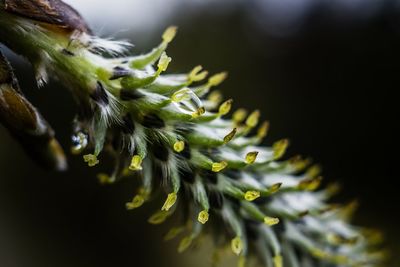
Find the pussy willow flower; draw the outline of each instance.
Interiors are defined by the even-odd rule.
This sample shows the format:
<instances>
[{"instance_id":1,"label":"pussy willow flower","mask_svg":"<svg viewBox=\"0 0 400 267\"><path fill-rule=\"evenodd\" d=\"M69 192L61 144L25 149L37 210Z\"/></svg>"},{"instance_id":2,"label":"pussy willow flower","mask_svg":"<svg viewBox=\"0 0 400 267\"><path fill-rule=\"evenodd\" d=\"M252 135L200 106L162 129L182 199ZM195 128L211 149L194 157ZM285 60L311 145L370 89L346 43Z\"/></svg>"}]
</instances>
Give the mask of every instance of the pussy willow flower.
<instances>
[{"instance_id":1,"label":"pussy willow flower","mask_svg":"<svg viewBox=\"0 0 400 267\"><path fill-rule=\"evenodd\" d=\"M83 155L83 159L91 168L101 164L103 153L110 153L115 160L114 171L97 175L101 184L110 184L129 177L141 180L141 186L126 204L128 211L139 208L161 193L166 200L147 220L152 224L160 224L179 212L184 220L166 234L165 239L182 238L177 251L182 252L194 245L202 234L210 234L216 242L216 253L213 258L215 263L227 247L238 258L239 266L245 266L247 258L257 259L264 266L275 267L350 266L379 266L384 256L378 245L380 237L376 232L351 225L349 220L354 209L354 203L342 206L329 204L328 200L338 190L335 185L319 190L321 180L319 167L300 157L282 160L289 143L286 139L276 141L271 148L260 145L268 132L269 122L259 122L260 112L240 109L231 114L232 99L225 100L216 89L228 76L225 72L209 75L200 65L183 74L166 74L172 59L165 52L177 32L177 27L169 27L162 36L161 43L147 54L127 57L131 44L95 37L77 13L60 1L43 1L0 1L0 32L2 42L29 60L33 65L39 86L43 86L49 78L58 79L70 89L79 107L73 126L72 153ZM7 86L16 85L16 79L0 74L0 110L8 110L13 103L7 101ZM14 77L7 64L3 64L2 72Z\"/></svg>"}]
</instances>

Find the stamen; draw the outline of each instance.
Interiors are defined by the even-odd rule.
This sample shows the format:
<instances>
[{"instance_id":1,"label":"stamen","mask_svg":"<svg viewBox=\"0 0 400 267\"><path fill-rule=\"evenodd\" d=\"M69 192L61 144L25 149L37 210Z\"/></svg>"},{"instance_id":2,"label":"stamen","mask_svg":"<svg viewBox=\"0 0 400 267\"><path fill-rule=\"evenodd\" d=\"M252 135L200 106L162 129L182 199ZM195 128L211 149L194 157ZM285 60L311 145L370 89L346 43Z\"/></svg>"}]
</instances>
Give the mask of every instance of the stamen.
<instances>
[{"instance_id":1,"label":"stamen","mask_svg":"<svg viewBox=\"0 0 400 267\"><path fill-rule=\"evenodd\" d=\"M142 170L142 165L141 167L142 162L142 158L138 155L136 155L132 157L131 163L129 167L129 169L133 171L137 171Z\"/></svg>"},{"instance_id":2,"label":"stamen","mask_svg":"<svg viewBox=\"0 0 400 267\"><path fill-rule=\"evenodd\" d=\"M210 78L208 82L208 86L213 87L220 85L223 81L227 78L228 74L227 72L224 72L216 74L211 77Z\"/></svg>"},{"instance_id":3,"label":"stamen","mask_svg":"<svg viewBox=\"0 0 400 267\"><path fill-rule=\"evenodd\" d=\"M237 128L234 128L229 134L224 137L224 139L223 139L225 144L229 143L235 136L237 132Z\"/></svg>"},{"instance_id":4,"label":"stamen","mask_svg":"<svg viewBox=\"0 0 400 267\"><path fill-rule=\"evenodd\" d=\"M221 104L221 106L219 108L219 115L222 116L223 116L229 113L231 109L233 101L231 98L230 100L228 100Z\"/></svg>"},{"instance_id":5,"label":"stamen","mask_svg":"<svg viewBox=\"0 0 400 267\"><path fill-rule=\"evenodd\" d=\"M97 176L98 179L100 184L105 185L105 184L109 184L115 181L114 180L114 179L107 174L103 173L99 173Z\"/></svg>"},{"instance_id":6,"label":"stamen","mask_svg":"<svg viewBox=\"0 0 400 267\"><path fill-rule=\"evenodd\" d=\"M191 97L191 95L192 91L188 88L184 88L180 90L179 90L172 95L171 97L171 101L174 102L181 102L185 100L189 100Z\"/></svg>"},{"instance_id":7,"label":"stamen","mask_svg":"<svg viewBox=\"0 0 400 267\"><path fill-rule=\"evenodd\" d=\"M247 201L251 201L250 202L255 200L260 197L260 192L258 191L247 191L244 196L244 197Z\"/></svg>"},{"instance_id":8,"label":"stamen","mask_svg":"<svg viewBox=\"0 0 400 267\"><path fill-rule=\"evenodd\" d=\"M217 105L221 102L222 102L222 94L218 91L213 91L213 93L212 91L208 97L208 99L211 103L212 102Z\"/></svg>"},{"instance_id":9,"label":"stamen","mask_svg":"<svg viewBox=\"0 0 400 267\"><path fill-rule=\"evenodd\" d=\"M174 147L174 151L178 153L182 152L185 148L185 142L183 141L176 141L174 144L173 149Z\"/></svg>"},{"instance_id":10,"label":"stamen","mask_svg":"<svg viewBox=\"0 0 400 267\"><path fill-rule=\"evenodd\" d=\"M310 178L314 178L318 176L321 172L321 167L318 165L314 165L312 166L307 170L305 175Z\"/></svg>"},{"instance_id":11,"label":"stamen","mask_svg":"<svg viewBox=\"0 0 400 267\"><path fill-rule=\"evenodd\" d=\"M164 52L161 56L159 62L157 66L158 68L157 73L159 74L166 71L169 65L172 60L172 58L167 56L168 55Z\"/></svg>"},{"instance_id":12,"label":"stamen","mask_svg":"<svg viewBox=\"0 0 400 267\"><path fill-rule=\"evenodd\" d=\"M255 110L257 111L252 112L247 119L246 122L247 127L252 128L256 127L258 123L260 115L260 111L259 110Z\"/></svg>"},{"instance_id":13,"label":"stamen","mask_svg":"<svg viewBox=\"0 0 400 267\"><path fill-rule=\"evenodd\" d=\"M192 236L188 236L184 238L180 241L178 248L178 252L180 253L183 253L185 251L191 246L193 239L193 237Z\"/></svg>"},{"instance_id":14,"label":"stamen","mask_svg":"<svg viewBox=\"0 0 400 267\"><path fill-rule=\"evenodd\" d=\"M185 227L175 227L171 229L170 230L164 237L164 240L167 241L174 239L176 237L185 230Z\"/></svg>"},{"instance_id":15,"label":"stamen","mask_svg":"<svg viewBox=\"0 0 400 267\"><path fill-rule=\"evenodd\" d=\"M221 161L223 162L216 162L212 164L212 171L215 172L219 172L226 168L228 165L229 164L225 161Z\"/></svg>"},{"instance_id":16,"label":"stamen","mask_svg":"<svg viewBox=\"0 0 400 267\"><path fill-rule=\"evenodd\" d=\"M169 43L175 38L177 31L178 28L175 26L169 26L164 32L162 36L163 42L168 44Z\"/></svg>"},{"instance_id":17,"label":"stamen","mask_svg":"<svg viewBox=\"0 0 400 267\"><path fill-rule=\"evenodd\" d=\"M202 66L197 66L189 73L188 78L188 83L191 83L200 81L204 79L205 79L208 74L208 72L206 71L202 71Z\"/></svg>"},{"instance_id":18,"label":"stamen","mask_svg":"<svg viewBox=\"0 0 400 267\"><path fill-rule=\"evenodd\" d=\"M93 167L99 164L99 160L98 160L96 155L92 154L88 154L83 156L85 162L87 162L89 167Z\"/></svg>"},{"instance_id":19,"label":"stamen","mask_svg":"<svg viewBox=\"0 0 400 267\"><path fill-rule=\"evenodd\" d=\"M172 206L176 203L177 199L177 195L175 192L173 193L168 194L168 196L161 210L165 211L169 211Z\"/></svg>"},{"instance_id":20,"label":"stamen","mask_svg":"<svg viewBox=\"0 0 400 267\"><path fill-rule=\"evenodd\" d=\"M205 108L203 107L198 108L193 114L192 112L192 116L193 118L197 118L199 117L205 113Z\"/></svg>"},{"instance_id":21,"label":"stamen","mask_svg":"<svg viewBox=\"0 0 400 267\"><path fill-rule=\"evenodd\" d=\"M149 223L152 224L156 225L161 224L168 218L169 214L167 211L159 211L157 212L151 216L148 220Z\"/></svg>"},{"instance_id":22,"label":"stamen","mask_svg":"<svg viewBox=\"0 0 400 267\"><path fill-rule=\"evenodd\" d=\"M259 153L258 151L253 151L255 152L251 152L247 153L245 160L245 163L251 165L249 164L253 164L256 160Z\"/></svg>"},{"instance_id":23,"label":"stamen","mask_svg":"<svg viewBox=\"0 0 400 267\"><path fill-rule=\"evenodd\" d=\"M204 210L200 212L198 216L198 220L201 224L205 224L209 219L209 214L207 210Z\"/></svg>"},{"instance_id":24,"label":"stamen","mask_svg":"<svg viewBox=\"0 0 400 267\"><path fill-rule=\"evenodd\" d=\"M239 109L233 113L232 118L235 123L235 124L239 124L243 122L245 119L247 115L247 111L245 109L241 108L242 109Z\"/></svg>"},{"instance_id":25,"label":"stamen","mask_svg":"<svg viewBox=\"0 0 400 267\"><path fill-rule=\"evenodd\" d=\"M257 132L257 137L260 139L262 139L266 137L268 133L270 124L269 123L268 121L265 121L260 127Z\"/></svg>"},{"instance_id":26,"label":"stamen","mask_svg":"<svg viewBox=\"0 0 400 267\"><path fill-rule=\"evenodd\" d=\"M264 223L269 226L272 226L277 224L281 221L277 218L275 218L266 216L265 218L264 216Z\"/></svg>"},{"instance_id":27,"label":"stamen","mask_svg":"<svg viewBox=\"0 0 400 267\"><path fill-rule=\"evenodd\" d=\"M322 177L315 177L317 178L307 179L306 179L300 182L298 186L299 189L302 190L313 191L317 190L320 185L322 181Z\"/></svg>"},{"instance_id":28,"label":"stamen","mask_svg":"<svg viewBox=\"0 0 400 267\"><path fill-rule=\"evenodd\" d=\"M269 193L273 194L277 192L278 192L282 185L282 183L275 183L277 184L273 184L268 190Z\"/></svg>"},{"instance_id":29,"label":"stamen","mask_svg":"<svg viewBox=\"0 0 400 267\"><path fill-rule=\"evenodd\" d=\"M231 244L231 248L234 254L236 255L240 255L242 253L243 249L243 244L242 239L238 236L233 239L232 238Z\"/></svg>"},{"instance_id":30,"label":"stamen","mask_svg":"<svg viewBox=\"0 0 400 267\"><path fill-rule=\"evenodd\" d=\"M289 141L288 139L284 139L274 143L273 146L274 160L278 160L279 159L285 154L286 150L289 145Z\"/></svg>"},{"instance_id":31,"label":"stamen","mask_svg":"<svg viewBox=\"0 0 400 267\"><path fill-rule=\"evenodd\" d=\"M126 203L126 208L129 210L135 209L140 207L144 204L145 200L145 199L142 194L141 196L140 194L134 197L131 202Z\"/></svg>"}]
</instances>

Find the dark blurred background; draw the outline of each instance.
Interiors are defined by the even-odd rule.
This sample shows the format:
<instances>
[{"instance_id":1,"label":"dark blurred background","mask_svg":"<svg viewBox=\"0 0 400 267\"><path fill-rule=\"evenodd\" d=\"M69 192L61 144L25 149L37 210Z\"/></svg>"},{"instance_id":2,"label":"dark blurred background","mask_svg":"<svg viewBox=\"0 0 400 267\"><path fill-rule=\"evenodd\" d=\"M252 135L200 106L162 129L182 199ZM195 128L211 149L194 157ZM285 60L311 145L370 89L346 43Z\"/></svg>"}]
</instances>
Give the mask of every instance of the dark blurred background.
<instances>
[{"instance_id":1,"label":"dark blurred background","mask_svg":"<svg viewBox=\"0 0 400 267\"><path fill-rule=\"evenodd\" d=\"M118 0L110 7L107 1L69 1L83 13L98 32L128 39L135 43L134 52L145 52L158 43L163 29L169 25L178 25L181 31L168 52L173 57L172 72L185 72L199 63L212 72L227 70L231 74L221 88L225 95L235 99L235 106L262 110L263 118L270 120L272 127L267 144L283 137L291 139L290 155L303 154L322 164L326 181L339 181L344 189L336 201L359 200L361 205L354 220L357 224L382 229L386 236L386 242L394 257L388 266L398 266L400 247L398 206L400 202L397 145L398 103L400 48L400 1L346 0L313 0L183 1L167 0L138 1ZM208 266L208 258L203 256L211 251L208 245L198 251L179 255L175 251L176 243L162 243L162 234L169 229L165 226L156 227L147 225L147 217L158 207L157 203L134 212L126 212L124 204L134 194L134 182L126 181L107 187L99 186L94 175L99 171L87 168L81 159L70 156L70 170L65 173L49 173L39 168L27 158L14 140L0 126L0 266L10 267L31 266L122 266ZM24 91L56 129L58 137L67 151L70 143L70 126L75 110L72 98L62 85L54 82L42 89L35 88L31 67L19 58L9 53Z\"/></svg>"}]
</instances>

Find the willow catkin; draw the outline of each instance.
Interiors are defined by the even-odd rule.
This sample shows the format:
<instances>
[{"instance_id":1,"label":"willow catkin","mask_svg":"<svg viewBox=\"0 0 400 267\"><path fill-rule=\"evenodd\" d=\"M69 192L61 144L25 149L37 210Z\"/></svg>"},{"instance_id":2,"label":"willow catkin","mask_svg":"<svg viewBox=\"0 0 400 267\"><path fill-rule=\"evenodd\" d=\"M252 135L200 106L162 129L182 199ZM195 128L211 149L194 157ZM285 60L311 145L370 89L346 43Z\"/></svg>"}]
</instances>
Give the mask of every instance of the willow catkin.
<instances>
[{"instance_id":1,"label":"willow catkin","mask_svg":"<svg viewBox=\"0 0 400 267\"><path fill-rule=\"evenodd\" d=\"M78 113L73 124L72 153L81 155L91 168L101 163L103 153L110 153L115 159L115 168L108 173L101 173L97 176L102 184L114 183L123 178L140 177L142 185L126 204L127 210L133 210L146 204L156 192L164 192L166 201L148 220L151 224L161 224L175 213L184 210L185 223L172 229L164 238L168 240L183 235L177 251L182 252L191 247L202 233L211 233L218 241L217 250L230 245L233 254L239 257L239 266L244 266L247 257L255 257L265 266L284 267L311 266L378 266L385 255L375 243L377 234L349 224L349 219L354 205L339 206L328 204L329 197L336 191L334 186L319 190L321 180L318 167L301 157L282 160L289 143L287 139L276 141L271 148L260 145L268 132L269 122L260 123L260 114L258 110L249 113L243 109L236 110L230 118L232 99L224 101L221 94L213 90L227 78L227 73L223 72L209 76L200 65L183 74L166 74L172 60L165 51L175 36L177 27L169 27L163 34L161 43L149 53L137 56L129 55L130 44L96 37L80 23L73 24L61 16L57 24L51 25L51 21L27 16L16 11L0 8L0 38L12 49L26 57L34 66L38 83L44 83L48 77L58 79L70 89L78 104ZM48 1L50 9L56 13L60 8L55 1ZM44 1L35 1L40 5Z\"/></svg>"}]
</instances>

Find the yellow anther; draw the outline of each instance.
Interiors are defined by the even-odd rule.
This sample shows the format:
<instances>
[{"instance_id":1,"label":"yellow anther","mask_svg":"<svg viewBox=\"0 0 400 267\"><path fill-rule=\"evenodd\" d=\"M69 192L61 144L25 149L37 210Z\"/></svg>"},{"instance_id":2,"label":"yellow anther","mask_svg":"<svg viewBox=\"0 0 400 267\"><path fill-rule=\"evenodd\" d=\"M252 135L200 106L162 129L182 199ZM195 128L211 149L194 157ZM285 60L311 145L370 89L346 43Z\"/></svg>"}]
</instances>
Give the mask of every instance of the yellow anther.
<instances>
[{"instance_id":1,"label":"yellow anther","mask_svg":"<svg viewBox=\"0 0 400 267\"><path fill-rule=\"evenodd\" d=\"M322 180L322 177L318 177L314 179L312 179L312 181L308 186L308 190L313 191L318 189L321 184Z\"/></svg>"},{"instance_id":2,"label":"yellow anther","mask_svg":"<svg viewBox=\"0 0 400 267\"><path fill-rule=\"evenodd\" d=\"M251 152L247 153L245 160L245 163L248 164L253 164L256 160L259 153L260 152L255 151L253 152Z\"/></svg>"},{"instance_id":3,"label":"yellow anther","mask_svg":"<svg viewBox=\"0 0 400 267\"><path fill-rule=\"evenodd\" d=\"M122 171L122 175L121 173L122 177L124 177L129 176L131 173L128 167L124 168Z\"/></svg>"},{"instance_id":4,"label":"yellow anther","mask_svg":"<svg viewBox=\"0 0 400 267\"><path fill-rule=\"evenodd\" d=\"M188 76L189 78L190 80L190 78L195 76L202 71L203 67L201 65L197 65L199 66L194 67L192 71L190 72Z\"/></svg>"},{"instance_id":5,"label":"yellow anther","mask_svg":"<svg viewBox=\"0 0 400 267\"><path fill-rule=\"evenodd\" d=\"M142 162L142 158L138 155L137 155L133 156L133 157L131 161L131 163L129 167L130 170L135 171L142 170L142 165L141 167Z\"/></svg>"},{"instance_id":6,"label":"yellow anther","mask_svg":"<svg viewBox=\"0 0 400 267\"><path fill-rule=\"evenodd\" d=\"M185 142L183 141L176 141L174 144L173 148L175 152L179 153L183 151L185 147Z\"/></svg>"},{"instance_id":7,"label":"yellow anther","mask_svg":"<svg viewBox=\"0 0 400 267\"><path fill-rule=\"evenodd\" d=\"M229 164L225 161L221 161L223 162L216 162L212 164L212 171L215 172L219 172L226 168L228 165Z\"/></svg>"},{"instance_id":8,"label":"yellow anther","mask_svg":"<svg viewBox=\"0 0 400 267\"><path fill-rule=\"evenodd\" d=\"M342 245L347 243L347 239L343 238L343 237L333 233L329 233L327 236L327 240L330 244L337 245Z\"/></svg>"},{"instance_id":9,"label":"yellow anther","mask_svg":"<svg viewBox=\"0 0 400 267\"><path fill-rule=\"evenodd\" d=\"M358 200L354 200L344 205L340 210L340 216L345 220L349 220L354 214L359 205L359 204Z\"/></svg>"},{"instance_id":10,"label":"yellow anther","mask_svg":"<svg viewBox=\"0 0 400 267\"><path fill-rule=\"evenodd\" d=\"M99 160L98 160L96 155L90 154L88 154L83 156L85 162L87 162L89 167L93 167L97 165L98 163L99 165Z\"/></svg>"},{"instance_id":11,"label":"yellow anther","mask_svg":"<svg viewBox=\"0 0 400 267\"><path fill-rule=\"evenodd\" d=\"M258 123L260 115L260 111L259 110L255 110L257 111L252 112L247 119L246 122L247 127L252 128L256 127Z\"/></svg>"},{"instance_id":12,"label":"yellow anther","mask_svg":"<svg viewBox=\"0 0 400 267\"><path fill-rule=\"evenodd\" d=\"M274 267L283 267L283 260L281 255L275 255L273 259L274 265Z\"/></svg>"},{"instance_id":13,"label":"yellow anther","mask_svg":"<svg viewBox=\"0 0 400 267\"><path fill-rule=\"evenodd\" d=\"M223 139L225 144L231 141L235 136L237 132L237 128L234 128L229 134L224 137L224 139Z\"/></svg>"},{"instance_id":14,"label":"yellow anther","mask_svg":"<svg viewBox=\"0 0 400 267\"><path fill-rule=\"evenodd\" d=\"M129 210L135 209L140 207L144 204L145 200L145 198L141 195L139 194L134 197L131 202L126 203L126 208Z\"/></svg>"},{"instance_id":15,"label":"yellow anther","mask_svg":"<svg viewBox=\"0 0 400 267\"><path fill-rule=\"evenodd\" d=\"M100 184L104 184L102 185L112 183L113 181L112 177L111 177L107 174L103 173L99 173L97 176L98 180L99 180Z\"/></svg>"},{"instance_id":16,"label":"yellow anther","mask_svg":"<svg viewBox=\"0 0 400 267\"><path fill-rule=\"evenodd\" d=\"M322 179L322 177L316 177L318 178L307 179L300 182L298 186L299 189L302 190L312 191L317 190L321 183Z\"/></svg>"},{"instance_id":17,"label":"yellow anther","mask_svg":"<svg viewBox=\"0 0 400 267\"><path fill-rule=\"evenodd\" d=\"M231 248L234 254L236 255L240 255L242 253L243 249L243 243L241 238L237 236L236 238L235 236L235 238L231 240Z\"/></svg>"},{"instance_id":18,"label":"yellow anther","mask_svg":"<svg viewBox=\"0 0 400 267\"><path fill-rule=\"evenodd\" d=\"M171 240L178 236L178 235L184 231L185 227L175 227L171 229L170 230L164 237L164 240L167 241Z\"/></svg>"},{"instance_id":19,"label":"yellow anther","mask_svg":"<svg viewBox=\"0 0 400 267\"><path fill-rule=\"evenodd\" d=\"M220 85L223 81L227 78L228 74L227 72L224 72L216 74L209 78L208 85L208 86L212 87Z\"/></svg>"},{"instance_id":20,"label":"yellow anther","mask_svg":"<svg viewBox=\"0 0 400 267\"><path fill-rule=\"evenodd\" d=\"M301 171L303 170L310 164L311 160L309 159L304 159L300 156L296 156L290 159L289 160L290 165L297 171Z\"/></svg>"},{"instance_id":21,"label":"yellow anther","mask_svg":"<svg viewBox=\"0 0 400 267\"><path fill-rule=\"evenodd\" d=\"M168 196L161 210L165 211L169 211L172 206L176 203L177 199L177 195L175 192L173 193L168 194Z\"/></svg>"},{"instance_id":22,"label":"yellow anther","mask_svg":"<svg viewBox=\"0 0 400 267\"><path fill-rule=\"evenodd\" d=\"M201 211L198 215L198 220L201 224L205 224L209 219L209 214L207 210L205 210Z\"/></svg>"},{"instance_id":23,"label":"yellow anther","mask_svg":"<svg viewBox=\"0 0 400 267\"><path fill-rule=\"evenodd\" d=\"M314 178L318 176L321 172L321 167L318 165L314 165L312 166L307 170L305 175L310 178Z\"/></svg>"},{"instance_id":24,"label":"yellow anther","mask_svg":"<svg viewBox=\"0 0 400 267\"><path fill-rule=\"evenodd\" d=\"M222 98L223 98L221 93L218 91L213 91L213 93L212 91L208 97L208 100L216 104L220 104L218 103L222 102Z\"/></svg>"},{"instance_id":25,"label":"yellow anther","mask_svg":"<svg viewBox=\"0 0 400 267\"><path fill-rule=\"evenodd\" d=\"M177 27L175 26L171 26L167 28L164 32L162 36L163 42L168 43L169 43L175 38L177 31Z\"/></svg>"},{"instance_id":26,"label":"yellow anther","mask_svg":"<svg viewBox=\"0 0 400 267\"><path fill-rule=\"evenodd\" d=\"M247 111L244 109L242 108L237 110L233 113L232 118L232 120L237 124L242 123L245 119L247 115Z\"/></svg>"},{"instance_id":27,"label":"yellow anther","mask_svg":"<svg viewBox=\"0 0 400 267\"><path fill-rule=\"evenodd\" d=\"M195 118L197 118L201 116L205 113L205 108L203 107L201 107L196 110L196 111L192 113L192 117Z\"/></svg>"},{"instance_id":28,"label":"yellow anther","mask_svg":"<svg viewBox=\"0 0 400 267\"><path fill-rule=\"evenodd\" d=\"M193 239L191 236L188 236L184 238L180 241L178 248L178 252L181 253L185 251L191 246Z\"/></svg>"},{"instance_id":29,"label":"yellow anther","mask_svg":"<svg viewBox=\"0 0 400 267\"><path fill-rule=\"evenodd\" d=\"M372 245L376 245L382 243L384 239L383 233L379 231L374 229L363 229L362 231L363 237L364 235L368 242L368 243Z\"/></svg>"},{"instance_id":30,"label":"yellow anther","mask_svg":"<svg viewBox=\"0 0 400 267\"><path fill-rule=\"evenodd\" d=\"M333 195L337 194L341 189L341 185L338 183L330 183L332 184L328 184L326 188L327 193L332 196Z\"/></svg>"},{"instance_id":31,"label":"yellow anther","mask_svg":"<svg viewBox=\"0 0 400 267\"><path fill-rule=\"evenodd\" d=\"M260 192L258 191L254 191L254 190L252 191L247 191L244 196L245 200L250 201L250 202L255 200L260 197Z\"/></svg>"},{"instance_id":32,"label":"yellow anther","mask_svg":"<svg viewBox=\"0 0 400 267\"><path fill-rule=\"evenodd\" d=\"M197 66L189 73L188 77L188 81L191 82L197 82L202 80L206 78L208 74L208 72L206 71L202 71L202 66Z\"/></svg>"},{"instance_id":33,"label":"yellow anther","mask_svg":"<svg viewBox=\"0 0 400 267\"><path fill-rule=\"evenodd\" d=\"M264 216L264 223L269 226L272 226L277 224L281 221L277 218L271 217L266 216L265 218Z\"/></svg>"},{"instance_id":34,"label":"yellow anther","mask_svg":"<svg viewBox=\"0 0 400 267\"><path fill-rule=\"evenodd\" d=\"M326 259L329 255L328 253L320 249L314 248L312 250L311 248L311 253L314 257L322 259Z\"/></svg>"},{"instance_id":35,"label":"yellow anther","mask_svg":"<svg viewBox=\"0 0 400 267\"><path fill-rule=\"evenodd\" d=\"M149 218L148 221L151 224L157 225L162 223L168 218L169 214L167 211L158 211Z\"/></svg>"},{"instance_id":36,"label":"yellow anther","mask_svg":"<svg viewBox=\"0 0 400 267\"><path fill-rule=\"evenodd\" d=\"M283 139L279 141L278 141L273 144L273 154L274 160L280 159L285 153L287 148L289 145L289 143L288 139Z\"/></svg>"},{"instance_id":37,"label":"yellow anther","mask_svg":"<svg viewBox=\"0 0 400 267\"><path fill-rule=\"evenodd\" d=\"M225 115L229 113L231 109L233 101L234 100L230 99L226 101L220 105L219 110L219 115L221 116Z\"/></svg>"},{"instance_id":38,"label":"yellow anther","mask_svg":"<svg viewBox=\"0 0 400 267\"><path fill-rule=\"evenodd\" d=\"M272 194L278 192L282 185L282 183L275 183L277 184L273 184L268 190L268 192Z\"/></svg>"},{"instance_id":39,"label":"yellow anther","mask_svg":"<svg viewBox=\"0 0 400 267\"><path fill-rule=\"evenodd\" d=\"M266 137L268 133L270 124L269 123L268 121L265 121L260 127L257 132L257 137L260 139L262 139Z\"/></svg>"},{"instance_id":40,"label":"yellow anther","mask_svg":"<svg viewBox=\"0 0 400 267\"><path fill-rule=\"evenodd\" d=\"M162 72L166 71L169 65L169 64L172 60L172 58L167 56L168 55L164 52L161 56L159 61L158 64L158 71L159 73Z\"/></svg>"},{"instance_id":41,"label":"yellow anther","mask_svg":"<svg viewBox=\"0 0 400 267\"><path fill-rule=\"evenodd\" d=\"M179 90L172 95L171 97L171 101L174 102L180 102L185 100L189 100L191 97L191 90L188 88L184 88L180 90Z\"/></svg>"}]
</instances>

